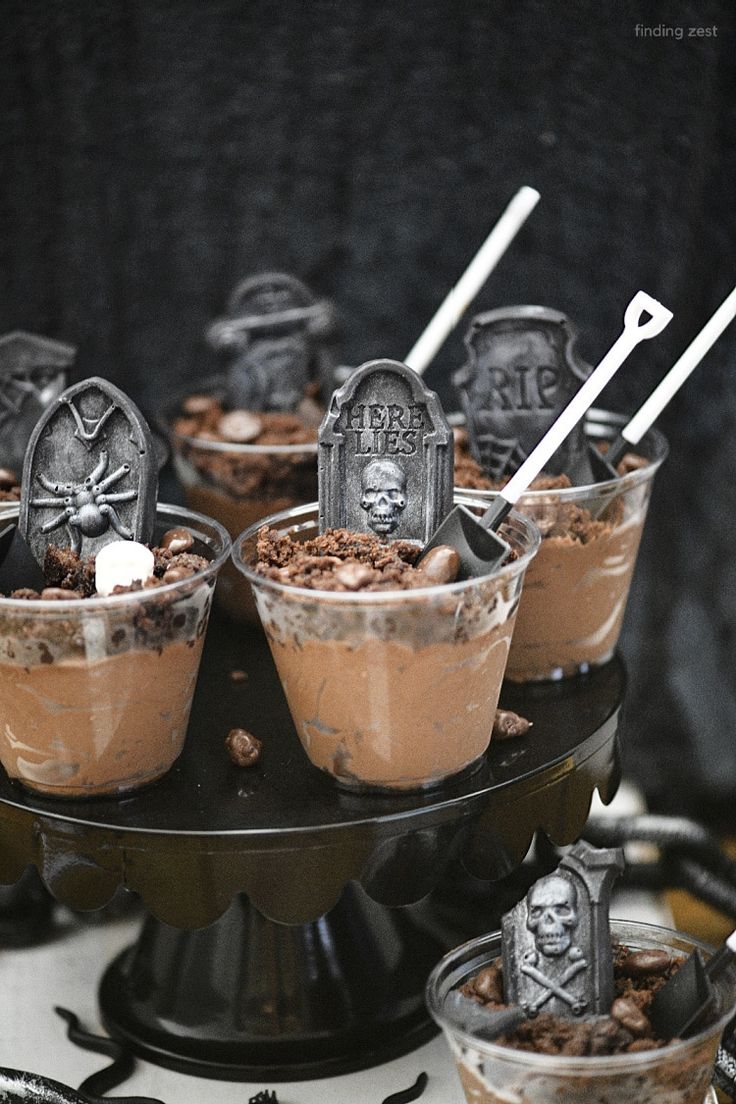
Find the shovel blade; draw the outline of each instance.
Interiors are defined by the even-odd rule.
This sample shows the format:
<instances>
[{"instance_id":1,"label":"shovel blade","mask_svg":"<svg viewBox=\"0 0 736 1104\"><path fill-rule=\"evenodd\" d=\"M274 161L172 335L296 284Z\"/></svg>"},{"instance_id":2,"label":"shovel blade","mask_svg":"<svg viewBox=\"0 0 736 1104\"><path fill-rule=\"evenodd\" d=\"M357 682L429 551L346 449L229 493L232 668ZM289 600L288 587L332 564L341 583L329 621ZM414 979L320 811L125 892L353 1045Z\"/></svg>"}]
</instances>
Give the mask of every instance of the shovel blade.
<instances>
[{"instance_id":1,"label":"shovel blade","mask_svg":"<svg viewBox=\"0 0 736 1104\"><path fill-rule=\"evenodd\" d=\"M455 990L449 994L445 1002L445 1010L459 1025L464 1032L486 1041L490 1041L502 1034L513 1031L527 1016L520 1006L514 1005L505 1008L490 1010L480 1005Z\"/></svg>"},{"instance_id":2,"label":"shovel blade","mask_svg":"<svg viewBox=\"0 0 736 1104\"><path fill-rule=\"evenodd\" d=\"M606 460L605 457L594 444L589 443L588 448L588 457L593 477L593 482L600 482L607 481L614 478L619 479L619 474L615 467Z\"/></svg>"},{"instance_id":3,"label":"shovel blade","mask_svg":"<svg viewBox=\"0 0 736 1104\"><path fill-rule=\"evenodd\" d=\"M509 545L492 530L484 526L476 516L466 507L459 505L453 508L435 532L423 551L420 560L432 549L441 545L448 545L457 551L460 558L459 580L490 574L500 565L509 553Z\"/></svg>"},{"instance_id":4,"label":"shovel blade","mask_svg":"<svg viewBox=\"0 0 736 1104\"><path fill-rule=\"evenodd\" d=\"M28 587L36 589L40 592L46 585L43 573L35 559L28 544L23 538L15 522L0 529L0 593L7 593L19 587Z\"/></svg>"},{"instance_id":5,"label":"shovel blade","mask_svg":"<svg viewBox=\"0 0 736 1104\"><path fill-rule=\"evenodd\" d=\"M684 1037L693 1030L713 1005L715 998L714 988L705 968L705 964L700 951L696 949L654 997L649 1010L649 1018L657 1034L663 1038Z\"/></svg>"}]
</instances>

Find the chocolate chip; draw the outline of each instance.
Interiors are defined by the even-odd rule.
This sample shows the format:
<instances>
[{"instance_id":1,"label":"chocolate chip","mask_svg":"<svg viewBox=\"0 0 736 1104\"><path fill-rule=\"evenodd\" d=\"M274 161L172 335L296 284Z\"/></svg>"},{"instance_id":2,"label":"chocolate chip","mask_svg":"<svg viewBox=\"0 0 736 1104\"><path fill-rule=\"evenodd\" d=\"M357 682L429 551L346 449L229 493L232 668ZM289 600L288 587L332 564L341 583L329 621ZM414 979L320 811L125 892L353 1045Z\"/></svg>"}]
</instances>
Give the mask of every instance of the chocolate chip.
<instances>
[{"instance_id":1,"label":"chocolate chip","mask_svg":"<svg viewBox=\"0 0 736 1104\"><path fill-rule=\"evenodd\" d=\"M76 591L66 589L58 587L46 587L41 592L40 597L44 600L70 600L80 599L81 595Z\"/></svg>"},{"instance_id":2,"label":"chocolate chip","mask_svg":"<svg viewBox=\"0 0 736 1104\"><path fill-rule=\"evenodd\" d=\"M169 529L162 537L160 541L160 547L169 551L175 555L189 550L194 545L194 537L188 529L181 527Z\"/></svg>"},{"instance_id":3,"label":"chocolate chip","mask_svg":"<svg viewBox=\"0 0 736 1104\"><path fill-rule=\"evenodd\" d=\"M430 550L420 563L419 569L427 585L440 585L452 582L457 578L460 566L460 557L457 551L449 546L440 545Z\"/></svg>"},{"instance_id":4,"label":"chocolate chip","mask_svg":"<svg viewBox=\"0 0 736 1104\"><path fill-rule=\"evenodd\" d=\"M666 951L658 949L646 949L629 953L622 961L620 967L622 973L628 977L641 978L652 975L661 975L667 971L671 963L670 955Z\"/></svg>"},{"instance_id":5,"label":"chocolate chip","mask_svg":"<svg viewBox=\"0 0 736 1104\"><path fill-rule=\"evenodd\" d=\"M373 579L373 569L367 565L356 562L346 562L336 569L334 573L334 579L337 584L348 590L357 590L371 582Z\"/></svg>"},{"instance_id":6,"label":"chocolate chip","mask_svg":"<svg viewBox=\"0 0 736 1104\"><path fill-rule=\"evenodd\" d=\"M230 757L233 763L238 766L247 767L254 765L258 762L261 756L262 742L245 729L235 728L230 730L225 742Z\"/></svg>"},{"instance_id":7,"label":"chocolate chip","mask_svg":"<svg viewBox=\"0 0 736 1104\"><path fill-rule=\"evenodd\" d=\"M498 709L495 715L492 733L493 738L500 740L510 739L525 735L532 725L531 721L514 712Z\"/></svg>"},{"instance_id":8,"label":"chocolate chip","mask_svg":"<svg viewBox=\"0 0 736 1104\"><path fill-rule=\"evenodd\" d=\"M494 964L482 970L474 979L474 988L476 993L486 1001L491 1001L497 1003L502 1003L504 998L503 991L503 984L501 971L498 966Z\"/></svg>"},{"instance_id":9,"label":"chocolate chip","mask_svg":"<svg viewBox=\"0 0 736 1104\"><path fill-rule=\"evenodd\" d=\"M5 490L10 490L19 485L19 480L17 474L10 469L4 468L0 468L0 489Z\"/></svg>"},{"instance_id":10,"label":"chocolate chip","mask_svg":"<svg viewBox=\"0 0 736 1104\"><path fill-rule=\"evenodd\" d=\"M235 443L247 443L254 440L262 431L262 422L255 415L243 410L233 410L220 418L217 424L217 428L222 437Z\"/></svg>"},{"instance_id":11,"label":"chocolate chip","mask_svg":"<svg viewBox=\"0 0 736 1104\"><path fill-rule=\"evenodd\" d=\"M187 397L182 404L182 409L185 413L195 415L203 415L216 408L219 404L217 400L210 396L204 395L194 394Z\"/></svg>"},{"instance_id":12,"label":"chocolate chip","mask_svg":"<svg viewBox=\"0 0 736 1104\"><path fill-rule=\"evenodd\" d=\"M610 1014L618 1023L636 1037L643 1037L652 1034L652 1026L648 1019L634 1002L624 997L620 997L613 1001Z\"/></svg>"},{"instance_id":13,"label":"chocolate chip","mask_svg":"<svg viewBox=\"0 0 736 1104\"><path fill-rule=\"evenodd\" d=\"M230 680L235 683L241 683L247 680L248 676L246 671L239 669L230 670L229 675Z\"/></svg>"}]
</instances>

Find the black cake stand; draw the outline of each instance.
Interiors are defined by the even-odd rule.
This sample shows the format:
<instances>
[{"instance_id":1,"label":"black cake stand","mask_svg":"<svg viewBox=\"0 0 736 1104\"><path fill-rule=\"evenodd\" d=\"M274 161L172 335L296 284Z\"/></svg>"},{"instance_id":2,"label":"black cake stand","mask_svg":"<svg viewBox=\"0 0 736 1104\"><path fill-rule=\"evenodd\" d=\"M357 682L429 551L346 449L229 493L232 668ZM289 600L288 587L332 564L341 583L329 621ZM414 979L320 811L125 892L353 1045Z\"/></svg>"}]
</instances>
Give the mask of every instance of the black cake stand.
<instances>
[{"instance_id":1,"label":"black cake stand","mask_svg":"<svg viewBox=\"0 0 736 1104\"><path fill-rule=\"evenodd\" d=\"M167 778L124 800L57 801L28 794L0 773L0 883L13 884L32 863L56 899L78 910L103 907L121 885L140 895L149 912L138 941L109 965L99 988L102 1014L109 1031L149 1060L187 1072L233 1080L305 1079L361 1069L407 1052L433 1034L422 999L425 976L448 947L405 906L421 900L440 883L444 872L461 866L476 879L498 880L519 866L538 828L560 846L579 837L596 787L607 801L618 784L617 729L625 676L620 660L578 679L526 688L504 687L501 703L534 721L529 735L495 745L477 773L428 793L392 797L348 794L309 764L298 742L261 630L238 628L215 615L210 628L185 751ZM246 727L264 741L262 761L251 769L232 765L223 741L231 727ZM235 668L248 672L243 682L230 677Z\"/></svg>"}]
</instances>

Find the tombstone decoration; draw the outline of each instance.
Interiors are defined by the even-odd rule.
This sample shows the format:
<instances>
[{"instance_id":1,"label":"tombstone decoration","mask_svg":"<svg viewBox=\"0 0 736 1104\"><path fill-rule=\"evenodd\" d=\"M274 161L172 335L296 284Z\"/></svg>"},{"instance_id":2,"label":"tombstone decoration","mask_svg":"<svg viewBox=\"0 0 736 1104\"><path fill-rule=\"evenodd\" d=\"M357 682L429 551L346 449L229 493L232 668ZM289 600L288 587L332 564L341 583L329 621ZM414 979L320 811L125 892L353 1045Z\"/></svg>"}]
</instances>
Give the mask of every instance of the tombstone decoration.
<instances>
[{"instance_id":1,"label":"tombstone decoration","mask_svg":"<svg viewBox=\"0 0 736 1104\"><path fill-rule=\"evenodd\" d=\"M577 332L567 317L559 312L537 306L520 306L497 309L475 316L465 338L468 355L466 363L453 377L466 419L470 445L475 458L490 477L498 478L516 471L583 383L592 369L575 352ZM550 474L567 473L575 484L593 482L582 421L570 434L545 467Z\"/></svg>"},{"instance_id":2,"label":"tombstone decoration","mask_svg":"<svg viewBox=\"0 0 736 1104\"><path fill-rule=\"evenodd\" d=\"M333 395L330 408L320 427L318 453L320 531L335 527L373 533L385 539L412 539L425 543L450 510L453 499L453 435L436 394L425 387L420 377L405 365L391 360L377 360L361 365Z\"/></svg>"},{"instance_id":3,"label":"tombstone decoration","mask_svg":"<svg viewBox=\"0 0 736 1104\"><path fill-rule=\"evenodd\" d=\"M227 317L214 322L207 331L207 339L212 346L225 352L231 357L227 380L228 400L233 407L266 411L295 411L309 391L321 391L326 397L332 392L335 357L333 348L337 330L335 309L328 300L318 300L302 282L289 274L267 273L246 279L235 288L229 300Z\"/></svg>"},{"instance_id":4,"label":"tombstone decoration","mask_svg":"<svg viewBox=\"0 0 736 1104\"><path fill-rule=\"evenodd\" d=\"M85 558L114 540L127 539L149 544L153 533L157 496L158 470L152 433L137 407L125 394L106 380L96 377L78 383L64 391L38 422L29 440L23 470L19 529L37 562L42 565L48 545L68 546Z\"/></svg>"},{"instance_id":5,"label":"tombstone decoration","mask_svg":"<svg viewBox=\"0 0 736 1104\"><path fill-rule=\"evenodd\" d=\"M622 849L596 849L581 841L563 858L554 872L537 881L523 900L502 918L504 991L505 1001L519 1005L530 1017L545 1011L565 1018L609 1013L614 996L613 965L609 919L611 885L624 867Z\"/></svg>"},{"instance_id":6,"label":"tombstone decoration","mask_svg":"<svg viewBox=\"0 0 736 1104\"><path fill-rule=\"evenodd\" d=\"M66 385L67 370L74 361L76 354L75 346L19 330L0 336L0 466L20 472L27 443L35 424L45 409L63 390Z\"/></svg>"}]
</instances>

